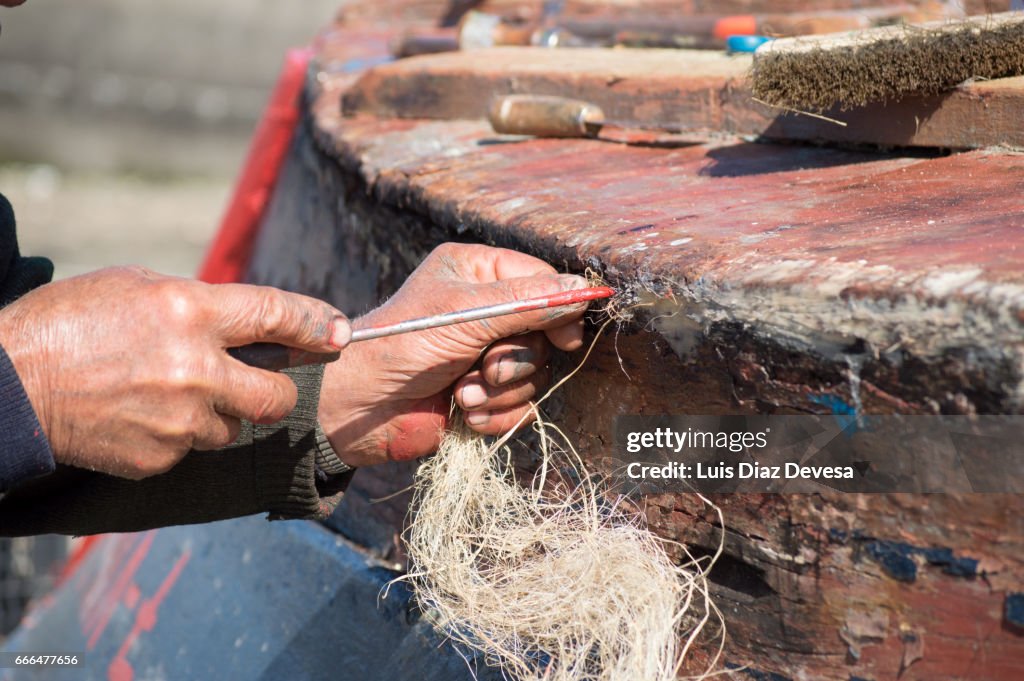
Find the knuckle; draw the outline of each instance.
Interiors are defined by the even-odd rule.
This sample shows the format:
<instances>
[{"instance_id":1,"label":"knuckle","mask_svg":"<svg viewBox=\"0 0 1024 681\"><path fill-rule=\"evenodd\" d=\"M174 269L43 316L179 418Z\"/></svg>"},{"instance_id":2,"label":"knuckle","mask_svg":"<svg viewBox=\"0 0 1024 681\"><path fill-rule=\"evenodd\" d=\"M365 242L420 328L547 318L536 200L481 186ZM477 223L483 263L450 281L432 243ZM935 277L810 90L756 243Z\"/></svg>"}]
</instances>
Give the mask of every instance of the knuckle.
<instances>
[{"instance_id":1,"label":"knuckle","mask_svg":"<svg viewBox=\"0 0 1024 681\"><path fill-rule=\"evenodd\" d=\"M544 333L540 332L533 332L527 336L525 345L527 349L539 356L547 356L550 351L550 344Z\"/></svg>"},{"instance_id":2,"label":"knuckle","mask_svg":"<svg viewBox=\"0 0 1024 681\"><path fill-rule=\"evenodd\" d=\"M239 437L241 430L241 423L239 419L235 418L225 417L224 420L226 427L224 441L216 445L219 447L225 447L234 443Z\"/></svg>"},{"instance_id":3,"label":"knuckle","mask_svg":"<svg viewBox=\"0 0 1024 681\"><path fill-rule=\"evenodd\" d=\"M279 421L286 417L295 406L297 399L297 390L292 382L288 378L281 376L286 385L280 381L276 381L265 390L260 391L260 396L252 405L251 419L255 423L267 424Z\"/></svg>"},{"instance_id":4,"label":"knuckle","mask_svg":"<svg viewBox=\"0 0 1024 681\"><path fill-rule=\"evenodd\" d=\"M259 424L270 424L275 423L283 419L288 414L290 410L282 408L279 403L265 400L253 406L252 422Z\"/></svg>"},{"instance_id":5,"label":"knuckle","mask_svg":"<svg viewBox=\"0 0 1024 681\"><path fill-rule=\"evenodd\" d=\"M131 480L139 480L149 475L148 470L149 465L148 458L153 455L152 450L156 448L144 448L140 447L123 451L112 457L104 457L100 461L95 461L85 458L79 461L69 460L62 463L88 468L121 478ZM146 455L140 455L140 451L145 451Z\"/></svg>"},{"instance_id":6,"label":"knuckle","mask_svg":"<svg viewBox=\"0 0 1024 681\"><path fill-rule=\"evenodd\" d=\"M109 472L118 477L133 481L139 481L153 474L149 472L147 466L142 465L124 468L120 468Z\"/></svg>"},{"instance_id":7,"label":"knuckle","mask_svg":"<svg viewBox=\"0 0 1024 681\"><path fill-rule=\"evenodd\" d=\"M502 385L504 376L507 371L503 371L504 367L501 358L486 358L483 364L482 377L489 385L496 387Z\"/></svg>"},{"instance_id":8,"label":"knuckle","mask_svg":"<svg viewBox=\"0 0 1024 681\"><path fill-rule=\"evenodd\" d=\"M257 315L260 332L265 336L270 337L277 336L286 330L289 319L289 308L281 293L272 289L265 289L261 292Z\"/></svg>"},{"instance_id":9,"label":"knuckle","mask_svg":"<svg viewBox=\"0 0 1024 681\"><path fill-rule=\"evenodd\" d=\"M537 392L537 386L533 380L525 380L516 385L513 389L509 391L506 402L506 407L517 407L522 405L533 397Z\"/></svg>"},{"instance_id":10,"label":"knuckle","mask_svg":"<svg viewBox=\"0 0 1024 681\"><path fill-rule=\"evenodd\" d=\"M501 418L495 419L496 434L503 434L515 429L519 430L526 426L534 421L536 417L534 413L527 408L524 408L505 413Z\"/></svg>"},{"instance_id":11,"label":"knuckle","mask_svg":"<svg viewBox=\"0 0 1024 681\"><path fill-rule=\"evenodd\" d=\"M445 242L436 247L431 253L429 257L432 258L438 258L449 257L458 254L460 248L465 248L465 244L459 244L455 242Z\"/></svg>"},{"instance_id":12,"label":"knuckle","mask_svg":"<svg viewBox=\"0 0 1024 681\"><path fill-rule=\"evenodd\" d=\"M139 477L147 477L164 474L168 472L177 464L181 457L174 455L169 455L162 457L158 457L147 462L147 464L141 472L143 474Z\"/></svg>"},{"instance_id":13,"label":"knuckle","mask_svg":"<svg viewBox=\"0 0 1024 681\"><path fill-rule=\"evenodd\" d=\"M200 306L191 290L177 281L165 281L156 284L155 301L157 310L170 321L177 324L188 326L194 324L200 316Z\"/></svg>"},{"instance_id":14,"label":"knuckle","mask_svg":"<svg viewBox=\"0 0 1024 681\"><path fill-rule=\"evenodd\" d=\"M156 444L147 454L145 459L137 462L141 469L149 471L155 466L165 466L172 465L186 455L199 440L205 426L208 409L204 409L196 404L179 401L168 409L168 416L159 423L153 437Z\"/></svg>"},{"instance_id":15,"label":"knuckle","mask_svg":"<svg viewBox=\"0 0 1024 681\"><path fill-rule=\"evenodd\" d=\"M169 429L160 439L160 446L150 448L145 455L134 460L131 469L125 477L136 480L162 474L168 472L187 454L191 447L184 444L185 438L179 434L178 436L172 436Z\"/></svg>"},{"instance_id":16,"label":"knuckle","mask_svg":"<svg viewBox=\"0 0 1024 681\"><path fill-rule=\"evenodd\" d=\"M425 269L444 274L448 278L456 280L470 280L474 278L471 274L474 269L474 262L480 258L489 248L476 244L468 244L453 242L446 242L436 247L428 256L424 262Z\"/></svg>"},{"instance_id":17,"label":"knuckle","mask_svg":"<svg viewBox=\"0 0 1024 681\"><path fill-rule=\"evenodd\" d=\"M174 452L181 456L193 447L194 443L199 440L206 426L209 410L194 403L179 407L175 412L175 417L167 421L164 427L162 440L165 446L163 449L167 452Z\"/></svg>"},{"instance_id":18,"label":"knuckle","mask_svg":"<svg viewBox=\"0 0 1024 681\"><path fill-rule=\"evenodd\" d=\"M180 446L187 448L203 431L208 416L206 410L194 405L187 408L183 409L179 418L177 433L177 439Z\"/></svg>"},{"instance_id":19,"label":"knuckle","mask_svg":"<svg viewBox=\"0 0 1024 681\"><path fill-rule=\"evenodd\" d=\"M212 450L218 450L231 443L239 438L239 433L242 429L242 425L239 420L226 416L220 416L216 423L212 423L210 432L206 437L203 445Z\"/></svg>"}]
</instances>

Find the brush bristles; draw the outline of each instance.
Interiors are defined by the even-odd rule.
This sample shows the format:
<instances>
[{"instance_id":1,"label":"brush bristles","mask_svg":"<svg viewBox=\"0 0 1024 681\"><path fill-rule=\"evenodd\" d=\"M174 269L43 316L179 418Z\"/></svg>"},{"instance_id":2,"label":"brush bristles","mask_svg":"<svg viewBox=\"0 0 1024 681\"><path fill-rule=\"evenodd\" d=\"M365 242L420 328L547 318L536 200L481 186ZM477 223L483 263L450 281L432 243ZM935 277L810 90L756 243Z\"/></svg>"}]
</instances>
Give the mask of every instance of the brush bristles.
<instances>
[{"instance_id":1,"label":"brush bristles","mask_svg":"<svg viewBox=\"0 0 1024 681\"><path fill-rule=\"evenodd\" d=\"M970 79L991 79L1024 74L1024 15L1011 13L998 18L981 19L935 27L896 27L835 39L829 37L788 39L767 44L756 54L751 73L752 92L756 98L770 105L818 113L827 111L837 105L842 109L889 101L897 101L908 95L932 95L948 91Z\"/></svg>"}]
</instances>

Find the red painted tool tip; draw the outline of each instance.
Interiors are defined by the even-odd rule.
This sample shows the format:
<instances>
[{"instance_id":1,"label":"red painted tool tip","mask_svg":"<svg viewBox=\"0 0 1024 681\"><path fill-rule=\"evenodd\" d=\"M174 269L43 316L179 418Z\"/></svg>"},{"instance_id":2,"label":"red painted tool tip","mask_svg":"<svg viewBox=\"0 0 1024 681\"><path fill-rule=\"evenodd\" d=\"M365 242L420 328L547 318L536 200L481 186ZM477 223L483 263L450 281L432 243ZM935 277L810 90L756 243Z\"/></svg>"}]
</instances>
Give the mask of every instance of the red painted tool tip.
<instances>
[{"instance_id":1,"label":"red painted tool tip","mask_svg":"<svg viewBox=\"0 0 1024 681\"><path fill-rule=\"evenodd\" d=\"M547 307L552 307L566 305L576 304L593 300L608 298L615 294L614 289L606 286L572 290L550 296L547 298L548 302Z\"/></svg>"}]
</instances>

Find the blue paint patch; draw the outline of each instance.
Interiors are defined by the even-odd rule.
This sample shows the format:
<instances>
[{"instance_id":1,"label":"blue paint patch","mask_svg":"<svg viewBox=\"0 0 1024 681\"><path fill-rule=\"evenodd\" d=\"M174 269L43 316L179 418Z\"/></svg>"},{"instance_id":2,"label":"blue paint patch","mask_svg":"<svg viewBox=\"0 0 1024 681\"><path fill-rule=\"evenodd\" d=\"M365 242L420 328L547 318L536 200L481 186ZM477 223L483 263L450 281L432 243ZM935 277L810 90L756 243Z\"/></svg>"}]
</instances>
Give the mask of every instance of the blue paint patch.
<instances>
[{"instance_id":1,"label":"blue paint patch","mask_svg":"<svg viewBox=\"0 0 1024 681\"><path fill-rule=\"evenodd\" d=\"M1024 629L1024 593L1011 593L1007 595L1004 606L1004 615L1007 622L1015 627Z\"/></svg>"},{"instance_id":2,"label":"blue paint patch","mask_svg":"<svg viewBox=\"0 0 1024 681\"><path fill-rule=\"evenodd\" d=\"M820 394L822 395L808 394L809 401L829 409L833 415L856 415L856 409L840 397L832 394Z\"/></svg>"},{"instance_id":3,"label":"blue paint patch","mask_svg":"<svg viewBox=\"0 0 1024 681\"><path fill-rule=\"evenodd\" d=\"M913 547L906 544L891 542L873 541L865 545L865 549L872 558L881 565L887 574L895 580L911 583L916 580L917 572L917 565L911 556L914 554Z\"/></svg>"},{"instance_id":4,"label":"blue paint patch","mask_svg":"<svg viewBox=\"0 0 1024 681\"><path fill-rule=\"evenodd\" d=\"M921 550L924 557L932 565L943 566L943 573L958 577L973 577L978 575L978 560L970 558L956 557L950 548L931 548Z\"/></svg>"},{"instance_id":5,"label":"blue paint patch","mask_svg":"<svg viewBox=\"0 0 1024 681\"><path fill-rule=\"evenodd\" d=\"M978 575L978 561L972 558L956 557L952 549L939 547L925 548L916 547L905 543L874 540L865 543L865 549L870 556L880 564L889 576L899 581L914 582L917 576L917 564L914 558L920 556L929 564L942 567L944 573L957 577L974 577Z\"/></svg>"},{"instance_id":6,"label":"blue paint patch","mask_svg":"<svg viewBox=\"0 0 1024 681\"><path fill-rule=\"evenodd\" d=\"M875 681L872 679L868 679L863 677L855 676L850 676L848 680L849 681Z\"/></svg>"},{"instance_id":7,"label":"blue paint patch","mask_svg":"<svg viewBox=\"0 0 1024 681\"><path fill-rule=\"evenodd\" d=\"M808 393L808 400L812 403L824 407L830 411L843 433L847 438L851 437L860 430L866 429L863 417L859 415L855 406L848 403L842 398L837 395L827 393L819 394Z\"/></svg>"},{"instance_id":8,"label":"blue paint patch","mask_svg":"<svg viewBox=\"0 0 1024 681\"><path fill-rule=\"evenodd\" d=\"M829 528L828 531L831 542L842 544L847 544L850 538L850 533L847 531L835 528Z\"/></svg>"},{"instance_id":9,"label":"blue paint patch","mask_svg":"<svg viewBox=\"0 0 1024 681\"><path fill-rule=\"evenodd\" d=\"M736 664L729 663L725 663L726 668L733 671L738 671L742 673L755 681L793 681L793 679L777 673L762 671Z\"/></svg>"}]
</instances>

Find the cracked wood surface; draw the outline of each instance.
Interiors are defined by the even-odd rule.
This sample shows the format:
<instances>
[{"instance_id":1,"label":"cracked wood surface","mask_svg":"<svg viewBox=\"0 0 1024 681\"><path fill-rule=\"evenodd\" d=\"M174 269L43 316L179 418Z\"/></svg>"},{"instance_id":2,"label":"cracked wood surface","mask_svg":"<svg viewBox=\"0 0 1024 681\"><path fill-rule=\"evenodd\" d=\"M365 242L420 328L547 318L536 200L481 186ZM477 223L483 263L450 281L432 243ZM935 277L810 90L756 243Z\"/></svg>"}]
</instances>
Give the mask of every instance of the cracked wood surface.
<instances>
[{"instance_id":1,"label":"cracked wood surface","mask_svg":"<svg viewBox=\"0 0 1024 681\"><path fill-rule=\"evenodd\" d=\"M694 147L625 146L592 141L499 140L479 121L344 119L339 99L386 44L387 32L350 32L338 26L323 38L319 70L311 74L307 119L279 184L250 275L252 279L329 298L355 315L392 293L430 248L446 240L483 241L530 252L571 271L595 266L616 284L650 296L657 306L644 322L601 340L591 360L552 405L553 414L596 467L608 459L614 415L626 413L797 413L824 410L813 398L826 395L871 413L1021 413L1024 304L1020 191L1024 186L1024 157L990 149L955 155L884 155L791 146L750 145L733 139ZM715 595L729 622L728 663L750 667L736 678L807 679L1017 679L1024 650L1024 637L1010 614L1011 599L1024 590L1024 503L1012 495L853 495L827 491L813 495L719 495L726 520L726 558L714 572ZM397 538L408 497L370 503L407 485L411 467L396 465L360 472L331 526L389 558L401 558ZM694 497L666 494L645 498L648 520L656 533L709 551L722 531Z\"/></svg>"}]
</instances>

